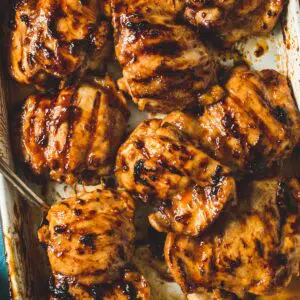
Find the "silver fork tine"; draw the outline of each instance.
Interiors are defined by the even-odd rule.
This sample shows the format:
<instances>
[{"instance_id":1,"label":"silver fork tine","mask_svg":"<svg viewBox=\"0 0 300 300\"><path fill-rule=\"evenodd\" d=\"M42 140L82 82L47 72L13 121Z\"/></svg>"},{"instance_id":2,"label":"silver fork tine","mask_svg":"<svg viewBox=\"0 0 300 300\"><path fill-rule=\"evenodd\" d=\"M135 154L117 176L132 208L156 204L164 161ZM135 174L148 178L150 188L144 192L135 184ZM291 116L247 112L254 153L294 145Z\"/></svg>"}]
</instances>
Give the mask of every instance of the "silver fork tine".
<instances>
[{"instance_id":1,"label":"silver fork tine","mask_svg":"<svg viewBox=\"0 0 300 300\"><path fill-rule=\"evenodd\" d=\"M0 171L5 178L18 190L21 195L29 201L37 206L41 209L45 211L45 210L49 210L50 206L41 198L30 188L26 185L20 177L16 175L13 171L1 157L0 158Z\"/></svg>"}]
</instances>

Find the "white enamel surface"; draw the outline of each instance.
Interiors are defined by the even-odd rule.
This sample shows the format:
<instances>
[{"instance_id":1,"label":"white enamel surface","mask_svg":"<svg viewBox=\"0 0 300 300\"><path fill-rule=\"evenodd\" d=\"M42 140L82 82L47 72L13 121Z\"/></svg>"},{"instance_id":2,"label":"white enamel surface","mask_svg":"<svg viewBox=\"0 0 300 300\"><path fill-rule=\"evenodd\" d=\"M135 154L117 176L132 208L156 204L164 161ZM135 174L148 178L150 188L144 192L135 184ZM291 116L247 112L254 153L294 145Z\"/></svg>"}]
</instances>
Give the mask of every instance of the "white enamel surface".
<instances>
[{"instance_id":1,"label":"white enamel surface","mask_svg":"<svg viewBox=\"0 0 300 300\"><path fill-rule=\"evenodd\" d=\"M299 107L300 107L300 54L299 50L300 40L300 23L299 0L291 0L287 8L287 13L285 25L279 24L271 35L267 37L254 37L236 46L242 53L253 69L261 70L271 68L286 74L289 78ZM25 284L25 275L22 254L19 250L18 246L21 242L16 217L15 210L18 209L18 203L19 199L16 194L0 175L0 207L9 269L11 276L12 287L14 299L31 299L30 294L30 290ZM142 249L138 249L135 259L135 262L140 270L144 272L152 287L152 296L153 300L177 300L186 299L176 284L165 281L161 278L154 267L152 261ZM0 88L0 156L4 157L7 161L11 163L10 156L10 150L7 133L7 124L5 103L6 103L5 95L1 93ZM47 188L47 193L49 201L56 201L63 197L69 196L75 192L73 188L51 183ZM138 123L147 117L147 113L142 113L137 111L133 104L130 104L132 116L130 124L130 128L134 128ZM256 57L254 53L258 44L264 48L268 48L261 57ZM203 295L189 295L189 299L206 299ZM282 30L282 26L284 28L288 49L285 45ZM0 83L4 84L9 79L0 77ZM79 185L77 189L83 189Z\"/></svg>"}]
</instances>

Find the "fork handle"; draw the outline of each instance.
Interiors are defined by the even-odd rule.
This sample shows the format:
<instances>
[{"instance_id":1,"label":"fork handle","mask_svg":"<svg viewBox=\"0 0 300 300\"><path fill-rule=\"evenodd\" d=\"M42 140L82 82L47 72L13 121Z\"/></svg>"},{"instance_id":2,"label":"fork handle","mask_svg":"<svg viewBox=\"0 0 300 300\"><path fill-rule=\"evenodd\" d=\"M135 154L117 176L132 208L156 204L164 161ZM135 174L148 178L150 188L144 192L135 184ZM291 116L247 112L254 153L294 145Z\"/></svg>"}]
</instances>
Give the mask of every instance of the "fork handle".
<instances>
[{"instance_id":1,"label":"fork handle","mask_svg":"<svg viewBox=\"0 0 300 300\"><path fill-rule=\"evenodd\" d=\"M40 197L22 180L8 165L3 159L4 158L0 157L0 171L5 178L14 186L25 199L34 204L44 211L48 211L50 207L44 200Z\"/></svg>"}]
</instances>

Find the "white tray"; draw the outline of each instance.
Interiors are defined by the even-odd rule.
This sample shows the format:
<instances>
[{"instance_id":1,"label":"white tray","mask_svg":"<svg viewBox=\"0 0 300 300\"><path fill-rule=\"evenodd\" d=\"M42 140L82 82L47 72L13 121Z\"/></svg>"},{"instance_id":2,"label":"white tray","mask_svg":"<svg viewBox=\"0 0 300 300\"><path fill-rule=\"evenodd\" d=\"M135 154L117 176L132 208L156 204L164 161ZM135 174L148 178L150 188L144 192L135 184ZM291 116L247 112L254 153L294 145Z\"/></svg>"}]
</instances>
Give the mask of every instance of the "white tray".
<instances>
[{"instance_id":1,"label":"white tray","mask_svg":"<svg viewBox=\"0 0 300 300\"><path fill-rule=\"evenodd\" d=\"M39 245L36 236L36 232L42 217L39 213L22 201L15 191L0 175L0 205L7 262L11 285L11 294L13 299L35 299L40 300L45 299L45 293L48 283L46 278L49 274L47 257ZM258 70L270 68L275 69L287 75L289 79L299 108L300 106L300 21L299 0L290 0L281 21L269 37L255 37L239 44L238 48L253 68ZM7 111L12 111L12 107L20 107L25 95L29 94L29 89L17 84L8 76L5 58L7 54L0 48L1 59L0 72L0 156L4 157L6 161L12 165L14 160L11 154L8 131ZM152 289L152 300L186 299L177 285L161 279L156 271L157 267L154 261L147 257L147 252L143 247L137 250L135 261L149 281ZM66 196L73 192L70 188L66 190L62 185L50 184L47 188L46 194L55 201L61 196ZM5 16L10 7L9 0L0 0L0 23L5 22L1 29L6 27ZM133 117L131 123L132 127L147 116L143 113L137 113L136 109L131 104ZM300 299L300 283L293 283L294 289L289 299ZM254 53L259 44L267 51L260 57L256 57ZM189 299L206 299L199 295L192 295ZM274 299L288 299L277 295ZM22 170L16 170L22 175ZM4 43L2 37L0 43ZM31 185L35 188L38 186Z\"/></svg>"}]
</instances>

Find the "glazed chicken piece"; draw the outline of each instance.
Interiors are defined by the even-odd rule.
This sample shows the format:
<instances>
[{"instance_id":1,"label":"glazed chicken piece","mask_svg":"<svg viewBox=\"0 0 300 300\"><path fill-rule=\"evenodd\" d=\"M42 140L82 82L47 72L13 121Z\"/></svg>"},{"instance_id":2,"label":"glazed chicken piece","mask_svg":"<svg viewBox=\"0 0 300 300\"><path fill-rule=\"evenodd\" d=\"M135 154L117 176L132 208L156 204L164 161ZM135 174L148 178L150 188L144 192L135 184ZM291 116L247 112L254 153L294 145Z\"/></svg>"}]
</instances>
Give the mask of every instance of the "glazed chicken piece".
<instances>
[{"instance_id":1,"label":"glazed chicken piece","mask_svg":"<svg viewBox=\"0 0 300 300\"><path fill-rule=\"evenodd\" d=\"M57 96L53 97L46 95L32 95L26 101L23 114L21 131L23 151L25 159L35 174L50 174L51 179L71 184L78 181L92 182L97 181L99 176L110 174L115 157L114 156L126 130L129 113L126 102L121 93L116 88L115 83L108 77L102 78L90 78L76 86L65 88Z\"/></svg>"},{"instance_id":2,"label":"glazed chicken piece","mask_svg":"<svg viewBox=\"0 0 300 300\"><path fill-rule=\"evenodd\" d=\"M40 242L46 245L53 276L50 287L52 299L64 299L69 296L73 299L103 299L100 297L105 295L104 299L129 299L125 297L115 298L114 295L122 294L123 288L127 292L146 294L141 299L149 299L147 285L143 277L136 273L124 269L131 260L134 250L135 230L133 221L135 208L133 200L127 193L110 190L97 190L92 192L80 194L74 197L60 201L52 206L49 211L44 225L39 230L38 234Z\"/></svg>"},{"instance_id":3,"label":"glazed chicken piece","mask_svg":"<svg viewBox=\"0 0 300 300\"><path fill-rule=\"evenodd\" d=\"M225 206L234 203L235 195L235 181L230 175L231 170L213 159L200 149L196 147L174 126L162 125L162 120L153 119L145 121L137 127L129 138L121 147L118 152L115 172L119 185L139 198L156 206L157 211L150 216L150 224L159 231L166 231L173 230L180 233L198 235L212 222L217 218Z\"/></svg>"},{"instance_id":4,"label":"glazed chicken piece","mask_svg":"<svg viewBox=\"0 0 300 300\"><path fill-rule=\"evenodd\" d=\"M71 282L69 284L65 277L50 277L50 300L62 300L66 299L83 300L93 300L97 299L102 300L129 300L133 299L146 300L150 300L150 289L147 282L143 276L132 268L125 268L121 277L115 283L110 283L96 284L90 287L85 286L77 283Z\"/></svg>"},{"instance_id":5,"label":"glazed chicken piece","mask_svg":"<svg viewBox=\"0 0 300 300\"><path fill-rule=\"evenodd\" d=\"M275 292L289 283L293 274L298 274L299 270L300 248L300 232L296 230L299 223L299 215L286 196L281 182L276 178L252 182L240 188L238 207L223 215L207 232L196 238L168 233L165 245L165 258L173 277L185 292L197 291L197 287L210 289L219 288L238 294L241 298L246 291L259 296Z\"/></svg>"},{"instance_id":6,"label":"glazed chicken piece","mask_svg":"<svg viewBox=\"0 0 300 300\"><path fill-rule=\"evenodd\" d=\"M153 228L160 232L171 232L182 233L186 235L195 236L202 232L219 217L221 213L226 213L226 211L236 204L235 185L235 180L231 177L221 177L215 185L202 188L197 185L187 188L184 192L177 194L169 200L169 199L163 201L157 205L156 212L149 215L149 221Z\"/></svg>"},{"instance_id":7,"label":"glazed chicken piece","mask_svg":"<svg viewBox=\"0 0 300 300\"><path fill-rule=\"evenodd\" d=\"M220 91L221 87L215 87L206 95L202 95L200 100L205 107L201 117L181 112L173 112L164 119L163 124L172 124L186 134L215 159L237 171L244 172L255 172L289 156L299 141L300 135L300 115L297 109L286 79L283 75L271 70L264 70L260 72L252 71L242 66L234 69L222 92Z\"/></svg>"},{"instance_id":8,"label":"glazed chicken piece","mask_svg":"<svg viewBox=\"0 0 300 300\"><path fill-rule=\"evenodd\" d=\"M80 0L18 0L15 9L15 14L11 22L11 30L9 56L10 54L10 70L13 77L19 82L29 84L34 83L37 88L49 90L51 88L61 87L70 81L77 77L81 77L87 69L97 69L102 63L103 58L106 54L107 50L108 23L101 18L100 1L96 0L78 1Z\"/></svg>"},{"instance_id":9,"label":"glazed chicken piece","mask_svg":"<svg viewBox=\"0 0 300 300\"><path fill-rule=\"evenodd\" d=\"M215 72L215 67L213 59L207 49L197 38L197 34L185 25L176 24L176 18L183 5L182 1L174 1L168 0L163 2L158 0L150 1L141 0L135 1L128 0L124 1L118 0L112 0L112 8L113 24L115 32L115 45L116 55L123 70L123 77L119 82L119 86L129 94L141 110L166 113L176 109L182 109L197 99L198 94L202 92L214 78Z\"/></svg>"},{"instance_id":10,"label":"glazed chicken piece","mask_svg":"<svg viewBox=\"0 0 300 300\"><path fill-rule=\"evenodd\" d=\"M225 46L229 46L245 37L253 35L266 34L270 32L276 24L281 12L284 8L285 0L256 0L252 1L246 0L241 1L233 0L220 1L220 0L205 1L191 0L186 0L186 7L184 13L185 19L193 25L205 30L211 31L217 34L219 38L223 41Z\"/></svg>"}]
</instances>

